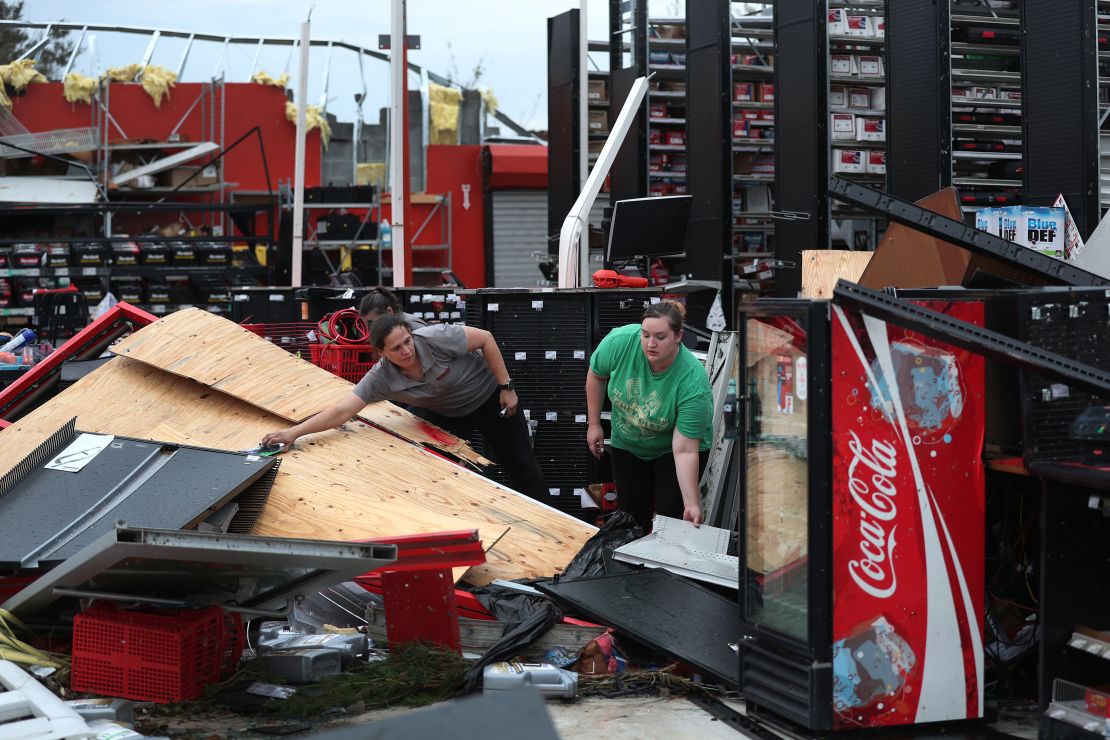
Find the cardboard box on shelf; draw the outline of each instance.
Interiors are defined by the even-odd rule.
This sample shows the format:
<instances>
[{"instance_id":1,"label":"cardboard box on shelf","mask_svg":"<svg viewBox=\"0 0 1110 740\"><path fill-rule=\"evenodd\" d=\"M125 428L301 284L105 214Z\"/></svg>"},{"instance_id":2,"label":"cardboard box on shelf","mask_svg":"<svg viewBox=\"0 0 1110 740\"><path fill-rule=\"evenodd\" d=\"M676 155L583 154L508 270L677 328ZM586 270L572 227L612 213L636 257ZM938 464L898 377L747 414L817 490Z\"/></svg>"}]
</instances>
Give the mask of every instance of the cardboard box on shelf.
<instances>
[{"instance_id":1,"label":"cardboard box on shelf","mask_svg":"<svg viewBox=\"0 0 1110 740\"><path fill-rule=\"evenodd\" d=\"M974 99L997 99L997 89L992 86L975 86L971 88L971 97Z\"/></svg>"},{"instance_id":2,"label":"cardboard box on shelf","mask_svg":"<svg viewBox=\"0 0 1110 740\"><path fill-rule=\"evenodd\" d=\"M218 173L215 164L203 168L195 166L179 166L158 174L158 184L164 187L177 187L188 181L187 187L204 187L218 184ZM197 175L190 180L189 179L193 174Z\"/></svg>"},{"instance_id":3,"label":"cardboard box on shelf","mask_svg":"<svg viewBox=\"0 0 1110 740\"><path fill-rule=\"evenodd\" d=\"M732 169L734 174L750 174L752 170L753 153L749 152L734 152L732 156Z\"/></svg>"},{"instance_id":4,"label":"cardboard box on shelf","mask_svg":"<svg viewBox=\"0 0 1110 740\"><path fill-rule=\"evenodd\" d=\"M883 60L881 56L875 55L862 55L858 57L858 75L861 77L882 77L884 74Z\"/></svg>"},{"instance_id":5,"label":"cardboard box on shelf","mask_svg":"<svg viewBox=\"0 0 1110 740\"><path fill-rule=\"evenodd\" d=\"M1064 259L1066 251L1067 232L1066 225L1066 214L1063 208L1013 206L1009 207L979 209L976 213L976 227L1007 240L1059 259Z\"/></svg>"},{"instance_id":6,"label":"cardboard box on shelf","mask_svg":"<svg viewBox=\"0 0 1110 740\"><path fill-rule=\"evenodd\" d=\"M834 172L853 173L861 173L865 172L866 164L865 152L861 150L834 148L833 152Z\"/></svg>"},{"instance_id":7,"label":"cardboard box on shelf","mask_svg":"<svg viewBox=\"0 0 1110 740\"><path fill-rule=\"evenodd\" d=\"M870 106L872 110L881 111L885 111L886 107L886 87L884 86L870 88Z\"/></svg>"},{"instance_id":8,"label":"cardboard box on shelf","mask_svg":"<svg viewBox=\"0 0 1110 740\"><path fill-rule=\"evenodd\" d=\"M856 116L851 113L833 113L830 117L830 136L832 140L853 140L856 136Z\"/></svg>"},{"instance_id":9,"label":"cardboard box on shelf","mask_svg":"<svg viewBox=\"0 0 1110 740\"><path fill-rule=\"evenodd\" d=\"M846 10L842 8L836 9L829 9L827 14L828 22L828 35L846 35Z\"/></svg>"},{"instance_id":10,"label":"cardboard box on shelf","mask_svg":"<svg viewBox=\"0 0 1110 740\"><path fill-rule=\"evenodd\" d=\"M733 138L749 138L752 130L751 123L744 118L733 118L732 134Z\"/></svg>"},{"instance_id":11,"label":"cardboard box on shelf","mask_svg":"<svg viewBox=\"0 0 1110 740\"><path fill-rule=\"evenodd\" d=\"M759 101L767 103L772 103L775 99L775 87L773 83L769 82L761 82L758 89Z\"/></svg>"},{"instance_id":12,"label":"cardboard box on shelf","mask_svg":"<svg viewBox=\"0 0 1110 740\"><path fill-rule=\"evenodd\" d=\"M663 118L667 117L667 104L660 102L654 102L649 104L649 118Z\"/></svg>"},{"instance_id":13,"label":"cardboard box on shelf","mask_svg":"<svg viewBox=\"0 0 1110 740\"><path fill-rule=\"evenodd\" d=\"M606 112L601 110L592 110L588 112L588 130L592 133L604 133L608 132L608 124Z\"/></svg>"},{"instance_id":14,"label":"cardboard box on shelf","mask_svg":"<svg viewBox=\"0 0 1110 740\"><path fill-rule=\"evenodd\" d=\"M999 89L998 94L998 99L1000 100L1020 102L1022 98L1022 94L1020 89Z\"/></svg>"},{"instance_id":15,"label":"cardboard box on shelf","mask_svg":"<svg viewBox=\"0 0 1110 740\"><path fill-rule=\"evenodd\" d=\"M750 82L733 82L733 100L737 102L753 102L755 99L755 85Z\"/></svg>"},{"instance_id":16,"label":"cardboard box on shelf","mask_svg":"<svg viewBox=\"0 0 1110 740\"><path fill-rule=\"evenodd\" d=\"M847 107L847 91L845 87L840 85L832 85L829 89L829 106L834 109Z\"/></svg>"},{"instance_id":17,"label":"cardboard box on shelf","mask_svg":"<svg viewBox=\"0 0 1110 740\"><path fill-rule=\"evenodd\" d=\"M867 154L867 160L865 168L865 173L876 174L886 174L886 154L885 150L879 149L874 150L869 150Z\"/></svg>"},{"instance_id":18,"label":"cardboard box on shelf","mask_svg":"<svg viewBox=\"0 0 1110 740\"><path fill-rule=\"evenodd\" d=\"M875 33L871 17L866 15L856 15L846 14L845 35L851 36L868 37L873 37Z\"/></svg>"},{"instance_id":19,"label":"cardboard box on shelf","mask_svg":"<svg viewBox=\"0 0 1110 740\"><path fill-rule=\"evenodd\" d=\"M869 89L864 87L850 88L848 94L848 108L855 109L866 110L870 108L871 98Z\"/></svg>"},{"instance_id":20,"label":"cardboard box on shelf","mask_svg":"<svg viewBox=\"0 0 1110 740\"><path fill-rule=\"evenodd\" d=\"M885 128L885 119L872 117L861 117L856 117L856 138L861 141L885 141L886 137Z\"/></svg>"},{"instance_id":21,"label":"cardboard box on shelf","mask_svg":"<svg viewBox=\"0 0 1110 740\"><path fill-rule=\"evenodd\" d=\"M953 87L951 94L953 101L968 101L973 100L972 91L970 87Z\"/></svg>"},{"instance_id":22,"label":"cardboard box on shelf","mask_svg":"<svg viewBox=\"0 0 1110 740\"><path fill-rule=\"evenodd\" d=\"M771 207L770 187L765 184L754 184L745 188L744 195L745 210L751 212L769 212Z\"/></svg>"},{"instance_id":23,"label":"cardboard box on shelf","mask_svg":"<svg viewBox=\"0 0 1110 740\"><path fill-rule=\"evenodd\" d=\"M685 145L685 136L683 131L672 131L674 130L665 132L664 143L670 145Z\"/></svg>"},{"instance_id":24,"label":"cardboard box on shelf","mask_svg":"<svg viewBox=\"0 0 1110 740\"><path fill-rule=\"evenodd\" d=\"M604 102L608 102L607 81L603 79L588 79L588 90L587 95L589 102L593 103Z\"/></svg>"},{"instance_id":25,"label":"cardboard box on shelf","mask_svg":"<svg viewBox=\"0 0 1110 740\"><path fill-rule=\"evenodd\" d=\"M649 26L655 38L664 39L685 39L685 24L677 23L653 23Z\"/></svg>"},{"instance_id":26,"label":"cardboard box on shelf","mask_svg":"<svg viewBox=\"0 0 1110 740\"><path fill-rule=\"evenodd\" d=\"M838 77L846 77L854 75L856 70L855 57L851 55L841 54L834 54L830 56L830 75Z\"/></svg>"},{"instance_id":27,"label":"cardboard box on shelf","mask_svg":"<svg viewBox=\"0 0 1110 740\"><path fill-rule=\"evenodd\" d=\"M878 38L885 38L885 17L881 16L874 16L872 19L872 24L874 32L874 36Z\"/></svg>"}]
</instances>

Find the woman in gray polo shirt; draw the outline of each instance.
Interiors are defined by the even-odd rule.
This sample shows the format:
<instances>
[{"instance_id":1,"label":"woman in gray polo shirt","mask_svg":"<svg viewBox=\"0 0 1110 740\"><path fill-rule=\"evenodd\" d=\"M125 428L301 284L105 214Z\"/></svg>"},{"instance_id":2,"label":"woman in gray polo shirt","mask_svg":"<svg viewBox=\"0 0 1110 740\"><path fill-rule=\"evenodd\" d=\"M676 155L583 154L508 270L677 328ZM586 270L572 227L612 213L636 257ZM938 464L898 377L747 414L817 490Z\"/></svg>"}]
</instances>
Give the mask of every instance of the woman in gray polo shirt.
<instances>
[{"instance_id":1,"label":"woman in gray polo shirt","mask_svg":"<svg viewBox=\"0 0 1110 740\"><path fill-rule=\"evenodd\" d=\"M398 316L405 320L414 330L429 325L426 321L403 310L403 306L395 293L387 288L380 286L373 289L362 298L359 305L358 312L368 326L382 316L391 315Z\"/></svg>"},{"instance_id":2,"label":"woman in gray polo shirt","mask_svg":"<svg viewBox=\"0 0 1110 740\"><path fill-rule=\"evenodd\" d=\"M542 501L546 491L543 475L530 443L526 420L517 411L518 400L500 351L492 334L485 330L450 324L427 326L415 330L402 318L394 313L377 319L371 326L371 342L383 356L342 401L297 425L265 436L262 443L292 445L301 435L328 430L353 418L366 404L387 399L426 409L425 418L464 439L476 428L505 470L514 489Z\"/></svg>"}]
</instances>

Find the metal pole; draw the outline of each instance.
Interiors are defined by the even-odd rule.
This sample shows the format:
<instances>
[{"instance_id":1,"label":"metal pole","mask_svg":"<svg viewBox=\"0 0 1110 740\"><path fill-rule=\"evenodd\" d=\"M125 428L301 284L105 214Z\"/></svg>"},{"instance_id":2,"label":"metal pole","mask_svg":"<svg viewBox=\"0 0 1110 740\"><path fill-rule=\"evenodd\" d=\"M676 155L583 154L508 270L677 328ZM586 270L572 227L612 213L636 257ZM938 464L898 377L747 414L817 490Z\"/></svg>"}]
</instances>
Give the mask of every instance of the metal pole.
<instances>
[{"instance_id":1,"label":"metal pole","mask_svg":"<svg viewBox=\"0 0 1110 740\"><path fill-rule=\"evenodd\" d=\"M579 150L579 176L577 181L579 189L584 184L588 175L588 104L589 100L588 91L588 10L589 0L580 0L579 31L579 70L580 74L579 87L579 108L578 112L579 124L578 146Z\"/></svg>"},{"instance_id":2,"label":"metal pole","mask_svg":"<svg viewBox=\"0 0 1110 740\"><path fill-rule=\"evenodd\" d=\"M302 281L304 194L305 144L305 125L310 44L310 18L301 24L299 69L297 103L297 116L294 185L294 192L292 236L291 287L301 287Z\"/></svg>"},{"instance_id":3,"label":"metal pole","mask_svg":"<svg viewBox=\"0 0 1110 740\"><path fill-rule=\"evenodd\" d=\"M405 37L405 0L391 0L391 122L392 136L390 156L391 220L392 255L393 261L392 283L395 288L407 285L410 271L407 254L405 232L405 215L408 187L407 166L408 144L407 108L407 79Z\"/></svg>"}]
</instances>

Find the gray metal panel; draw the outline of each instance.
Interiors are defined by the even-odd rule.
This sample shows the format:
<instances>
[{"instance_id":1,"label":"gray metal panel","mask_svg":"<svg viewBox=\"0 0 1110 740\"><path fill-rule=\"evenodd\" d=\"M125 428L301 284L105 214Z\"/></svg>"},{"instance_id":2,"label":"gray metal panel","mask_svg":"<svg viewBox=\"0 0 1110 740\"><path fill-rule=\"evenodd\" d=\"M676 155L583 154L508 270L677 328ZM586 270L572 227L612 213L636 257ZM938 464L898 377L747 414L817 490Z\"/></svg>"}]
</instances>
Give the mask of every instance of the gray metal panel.
<instances>
[{"instance_id":1,"label":"gray metal panel","mask_svg":"<svg viewBox=\"0 0 1110 740\"><path fill-rule=\"evenodd\" d=\"M117 437L77 474L38 467L0 499L0 562L18 563L52 540L54 545L39 552L34 560L57 562L69 557L122 520L134 526L181 528L195 524L265 473L276 461L272 458L252 458L239 454ZM122 486L147 458L161 450L167 457L161 467L129 494L98 506L109 492ZM72 527L72 536L59 536Z\"/></svg>"},{"instance_id":2,"label":"gray metal panel","mask_svg":"<svg viewBox=\"0 0 1110 740\"><path fill-rule=\"evenodd\" d=\"M117 526L4 602L2 608L23 615L37 613L59 599L56 589L134 595L134 600L167 599L193 605L218 605L265 609L301 594L312 593L396 561L396 546L162 530Z\"/></svg>"},{"instance_id":3,"label":"gray metal panel","mask_svg":"<svg viewBox=\"0 0 1110 740\"><path fill-rule=\"evenodd\" d=\"M492 199L493 222L494 287L500 288L521 287L534 287L544 279L538 268L538 261L531 256L533 252L548 253L547 229L548 225L547 190L496 190L491 193Z\"/></svg>"}]
</instances>

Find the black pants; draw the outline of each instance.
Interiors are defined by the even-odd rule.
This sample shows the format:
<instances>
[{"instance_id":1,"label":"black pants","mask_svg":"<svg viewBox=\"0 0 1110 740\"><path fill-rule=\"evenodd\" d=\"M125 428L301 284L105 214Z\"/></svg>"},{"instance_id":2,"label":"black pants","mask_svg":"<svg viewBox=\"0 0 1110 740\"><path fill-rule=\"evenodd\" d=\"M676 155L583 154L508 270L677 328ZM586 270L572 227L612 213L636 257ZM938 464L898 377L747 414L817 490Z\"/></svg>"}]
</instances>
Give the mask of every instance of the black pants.
<instances>
[{"instance_id":1,"label":"black pants","mask_svg":"<svg viewBox=\"0 0 1110 740\"><path fill-rule=\"evenodd\" d=\"M645 534L651 531L653 514L657 513L669 517L681 519L685 508L679 486L673 453L669 452L651 461L645 461L629 452L615 448L610 448L613 475L617 490L618 508L628 512L639 523ZM708 461L708 451L699 453L699 478Z\"/></svg>"},{"instance_id":2,"label":"black pants","mask_svg":"<svg viewBox=\"0 0 1110 740\"><path fill-rule=\"evenodd\" d=\"M526 419L520 409L511 417L500 417L500 389L497 389L478 409L463 417L447 417L425 409L423 416L426 420L439 426L462 439L467 439L475 428L479 431L496 461L501 464L514 489L537 500L544 501L547 495L547 488L544 477L530 442Z\"/></svg>"}]
</instances>

